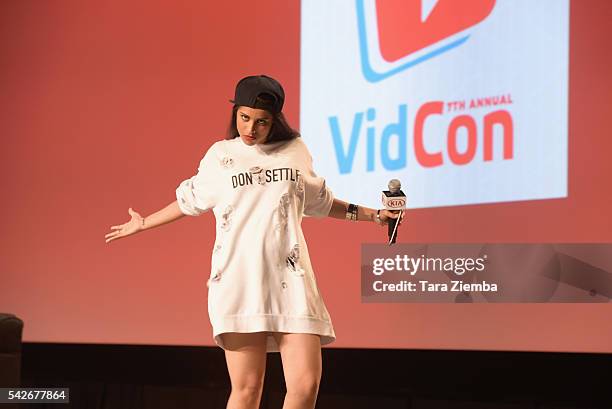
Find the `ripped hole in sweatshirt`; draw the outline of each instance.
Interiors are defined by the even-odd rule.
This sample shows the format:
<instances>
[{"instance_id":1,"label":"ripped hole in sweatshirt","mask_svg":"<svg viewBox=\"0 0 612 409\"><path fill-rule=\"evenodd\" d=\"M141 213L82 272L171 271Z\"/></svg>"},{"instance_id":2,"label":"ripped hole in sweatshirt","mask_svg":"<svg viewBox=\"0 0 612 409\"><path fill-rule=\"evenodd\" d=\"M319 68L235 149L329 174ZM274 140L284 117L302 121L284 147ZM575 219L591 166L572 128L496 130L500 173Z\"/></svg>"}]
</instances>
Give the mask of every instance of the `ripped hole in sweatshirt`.
<instances>
[{"instance_id":1,"label":"ripped hole in sweatshirt","mask_svg":"<svg viewBox=\"0 0 612 409\"><path fill-rule=\"evenodd\" d=\"M323 180L323 183L321 188L318 194L318 197L319 199L323 199L327 193L326 184L325 180Z\"/></svg>"},{"instance_id":2,"label":"ripped hole in sweatshirt","mask_svg":"<svg viewBox=\"0 0 612 409\"><path fill-rule=\"evenodd\" d=\"M227 232L231 227L231 222L233 211L233 207L228 205L225 210L221 216L221 221L220 225L221 229Z\"/></svg>"},{"instance_id":3,"label":"ripped hole in sweatshirt","mask_svg":"<svg viewBox=\"0 0 612 409\"><path fill-rule=\"evenodd\" d=\"M303 276L305 271L300 267L299 262L299 256L300 258L299 249L299 244L295 244L289 254L286 261L287 266L291 272L298 276Z\"/></svg>"},{"instance_id":4,"label":"ripped hole in sweatshirt","mask_svg":"<svg viewBox=\"0 0 612 409\"><path fill-rule=\"evenodd\" d=\"M259 185L263 185L266 183L265 172L263 172L263 168L259 167L260 166L250 167L249 171L251 174L253 178Z\"/></svg>"},{"instance_id":5,"label":"ripped hole in sweatshirt","mask_svg":"<svg viewBox=\"0 0 612 409\"><path fill-rule=\"evenodd\" d=\"M229 168L233 167L233 160L231 157L227 157L222 158L221 163L223 168L229 169Z\"/></svg>"},{"instance_id":6,"label":"ripped hole in sweatshirt","mask_svg":"<svg viewBox=\"0 0 612 409\"><path fill-rule=\"evenodd\" d=\"M207 287L211 287L209 286L213 283L216 283L220 281L222 275L220 271L217 271L211 276L207 282Z\"/></svg>"},{"instance_id":7,"label":"ripped hole in sweatshirt","mask_svg":"<svg viewBox=\"0 0 612 409\"><path fill-rule=\"evenodd\" d=\"M279 203L279 213L281 217L281 218L286 220L288 216L290 203L290 194L288 193L284 193L281 197Z\"/></svg>"}]
</instances>

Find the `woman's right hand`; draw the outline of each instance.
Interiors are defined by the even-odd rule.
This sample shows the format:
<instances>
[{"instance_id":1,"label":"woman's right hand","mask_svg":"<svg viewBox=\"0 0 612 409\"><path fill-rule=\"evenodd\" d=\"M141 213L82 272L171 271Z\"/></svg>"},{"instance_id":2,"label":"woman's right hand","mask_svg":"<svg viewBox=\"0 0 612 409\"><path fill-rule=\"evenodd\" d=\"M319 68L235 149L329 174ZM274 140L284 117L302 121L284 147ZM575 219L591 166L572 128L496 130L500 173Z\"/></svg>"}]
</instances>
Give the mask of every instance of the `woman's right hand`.
<instances>
[{"instance_id":1,"label":"woman's right hand","mask_svg":"<svg viewBox=\"0 0 612 409\"><path fill-rule=\"evenodd\" d=\"M118 239L129 236L138 232L143 229L143 217L138 213L129 208L128 212L131 216L130 221L120 225L115 226L111 226L112 232L105 235L106 243Z\"/></svg>"}]
</instances>

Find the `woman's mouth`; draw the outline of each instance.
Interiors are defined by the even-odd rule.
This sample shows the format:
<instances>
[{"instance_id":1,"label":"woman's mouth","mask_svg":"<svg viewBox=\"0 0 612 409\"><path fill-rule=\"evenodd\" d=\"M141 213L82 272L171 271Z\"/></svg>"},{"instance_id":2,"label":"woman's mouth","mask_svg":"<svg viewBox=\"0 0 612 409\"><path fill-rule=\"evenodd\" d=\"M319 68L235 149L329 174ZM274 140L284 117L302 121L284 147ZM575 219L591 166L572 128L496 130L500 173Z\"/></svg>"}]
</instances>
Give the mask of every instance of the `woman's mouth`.
<instances>
[{"instance_id":1,"label":"woman's mouth","mask_svg":"<svg viewBox=\"0 0 612 409\"><path fill-rule=\"evenodd\" d=\"M256 137L252 135L246 135L244 136L247 140L251 141L255 141L256 139Z\"/></svg>"}]
</instances>

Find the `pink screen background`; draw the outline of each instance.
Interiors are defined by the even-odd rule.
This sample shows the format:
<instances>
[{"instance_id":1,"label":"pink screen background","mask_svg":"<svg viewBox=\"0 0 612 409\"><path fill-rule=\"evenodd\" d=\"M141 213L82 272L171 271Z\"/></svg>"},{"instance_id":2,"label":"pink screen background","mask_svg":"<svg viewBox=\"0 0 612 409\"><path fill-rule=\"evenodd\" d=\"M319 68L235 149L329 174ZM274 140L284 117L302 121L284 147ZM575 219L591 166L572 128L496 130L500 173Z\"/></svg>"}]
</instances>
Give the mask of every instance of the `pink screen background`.
<instances>
[{"instance_id":1,"label":"pink screen background","mask_svg":"<svg viewBox=\"0 0 612 409\"><path fill-rule=\"evenodd\" d=\"M204 152L215 141L223 137L229 118L234 83L245 75L267 73L283 82L287 95L285 112L291 124L299 128L300 2L180 2L43 2L31 0L0 3L0 128L3 140L1 177L4 193L1 205L0 311L16 314L25 321L24 342L42 342L174 345L214 345L207 312L206 284L214 235L214 218L210 212L198 218L186 217L172 224L108 245L103 240L110 226L128 221L128 206L146 216L175 200L174 190L181 181L193 175ZM362 304L360 300L360 243L383 240L384 232L371 224L352 224L327 218L305 220L304 228L320 289L332 317L338 340L331 347L612 352L611 304ZM612 242L612 191L609 186L612 174L610 120L612 114L609 39L612 34L612 3L605 0L571 1L569 89L569 195L567 199L428 209L410 211L399 240L407 242Z\"/></svg>"}]
</instances>

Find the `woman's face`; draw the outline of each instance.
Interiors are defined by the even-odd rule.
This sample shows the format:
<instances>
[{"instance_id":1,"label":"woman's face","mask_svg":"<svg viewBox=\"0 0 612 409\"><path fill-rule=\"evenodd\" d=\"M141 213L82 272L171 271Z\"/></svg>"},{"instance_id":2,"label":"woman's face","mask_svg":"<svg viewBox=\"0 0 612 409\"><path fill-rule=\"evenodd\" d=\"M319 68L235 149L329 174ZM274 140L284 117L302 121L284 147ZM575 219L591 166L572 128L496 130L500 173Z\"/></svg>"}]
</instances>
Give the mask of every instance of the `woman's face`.
<instances>
[{"instance_id":1,"label":"woman's face","mask_svg":"<svg viewBox=\"0 0 612 409\"><path fill-rule=\"evenodd\" d=\"M269 135L273 119L272 115L265 110L241 106L237 108L236 119L236 126L239 134L244 143L248 145L262 144L265 143Z\"/></svg>"}]
</instances>

